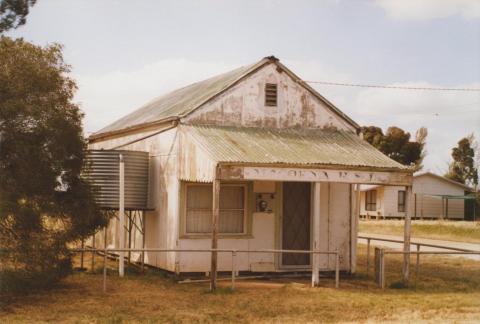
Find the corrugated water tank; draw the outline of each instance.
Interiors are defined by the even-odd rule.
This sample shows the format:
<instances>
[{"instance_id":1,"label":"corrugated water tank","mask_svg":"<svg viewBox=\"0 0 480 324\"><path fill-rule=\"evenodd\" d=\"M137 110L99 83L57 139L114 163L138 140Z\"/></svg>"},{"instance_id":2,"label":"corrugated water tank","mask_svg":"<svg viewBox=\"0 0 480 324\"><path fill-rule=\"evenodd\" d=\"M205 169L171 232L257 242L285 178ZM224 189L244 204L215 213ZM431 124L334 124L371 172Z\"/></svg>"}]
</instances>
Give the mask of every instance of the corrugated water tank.
<instances>
[{"instance_id":1,"label":"corrugated water tank","mask_svg":"<svg viewBox=\"0 0 480 324\"><path fill-rule=\"evenodd\" d=\"M84 173L84 177L90 181L95 186L96 192L96 200L102 208L118 209L119 205L119 187L120 153L123 157L125 174L125 210L143 210L148 209L148 192L149 156L148 152L120 150L89 150L86 155Z\"/></svg>"}]
</instances>

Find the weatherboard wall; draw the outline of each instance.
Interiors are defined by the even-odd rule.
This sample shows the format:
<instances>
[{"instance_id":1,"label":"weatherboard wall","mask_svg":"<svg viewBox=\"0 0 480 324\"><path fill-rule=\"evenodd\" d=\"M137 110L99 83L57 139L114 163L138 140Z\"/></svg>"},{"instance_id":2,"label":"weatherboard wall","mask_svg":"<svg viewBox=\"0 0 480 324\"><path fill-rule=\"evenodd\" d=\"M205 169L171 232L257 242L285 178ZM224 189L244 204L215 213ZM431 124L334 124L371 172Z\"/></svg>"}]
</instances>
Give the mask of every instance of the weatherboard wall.
<instances>
[{"instance_id":1,"label":"weatherboard wall","mask_svg":"<svg viewBox=\"0 0 480 324\"><path fill-rule=\"evenodd\" d=\"M297 127L316 128L334 128L344 130L355 131L354 127L328 108L328 104L316 97L298 82L290 77L286 72L282 72L275 64L269 64L250 75L232 87L200 107L189 115L183 118L182 122L189 124L211 124L218 125L275 128ZM265 106L265 87L266 83L277 83L278 95L277 106Z\"/></svg>"}]
</instances>

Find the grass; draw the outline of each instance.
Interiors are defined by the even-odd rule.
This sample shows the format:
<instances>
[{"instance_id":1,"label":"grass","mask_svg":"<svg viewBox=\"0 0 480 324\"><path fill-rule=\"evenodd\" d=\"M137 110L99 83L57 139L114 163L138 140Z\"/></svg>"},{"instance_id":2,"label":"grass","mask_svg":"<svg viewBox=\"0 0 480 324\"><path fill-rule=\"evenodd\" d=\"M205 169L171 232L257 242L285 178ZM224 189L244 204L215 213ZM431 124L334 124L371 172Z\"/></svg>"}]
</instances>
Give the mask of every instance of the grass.
<instances>
[{"instance_id":1,"label":"grass","mask_svg":"<svg viewBox=\"0 0 480 324\"><path fill-rule=\"evenodd\" d=\"M108 278L108 294L102 294L102 276L98 273L83 272L73 274L52 291L17 297L0 296L4 303L0 315L3 323L22 322L75 322L79 323L166 322L360 322L432 322L439 321L443 322L474 321L480 317L480 262L459 258L437 257L422 257L420 276L416 287L403 288L397 284L400 280L401 257L390 255L386 259L387 279L387 288L384 292L375 287L371 275L365 273L365 248L360 245L358 274L351 277L341 276L341 289L335 290L332 278L322 278L320 288L309 288L309 279L257 281L238 281L234 292L229 291L229 282L221 282L221 287L215 294L209 293L207 284L178 284L167 278L160 272L150 270L144 275L128 275L123 279L117 278L112 268ZM87 257L86 266L90 265Z\"/></svg>"},{"instance_id":2,"label":"grass","mask_svg":"<svg viewBox=\"0 0 480 324\"><path fill-rule=\"evenodd\" d=\"M411 228L412 238L419 238L436 239L454 241L459 241L473 243L480 243L480 222L454 221L435 221L413 220ZM381 234L396 235L403 236L403 228L404 222L401 220L371 220L369 221L360 221L359 226L359 231L363 233Z\"/></svg>"}]
</instances>

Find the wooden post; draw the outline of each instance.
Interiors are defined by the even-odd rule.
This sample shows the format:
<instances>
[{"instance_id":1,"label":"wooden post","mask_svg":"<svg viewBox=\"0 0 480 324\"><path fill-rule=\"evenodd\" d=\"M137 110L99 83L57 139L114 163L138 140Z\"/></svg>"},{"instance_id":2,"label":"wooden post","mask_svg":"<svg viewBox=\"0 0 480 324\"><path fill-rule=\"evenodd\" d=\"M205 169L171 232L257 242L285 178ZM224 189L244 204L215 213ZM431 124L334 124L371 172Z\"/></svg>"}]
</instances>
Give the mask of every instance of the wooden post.
<instances>
[{"instance_id":1,"label":"wooden post","mask_svg":"<svg viewBox=\"0 0 480 324\"><path fill-rule=\"evenodd\" d=\"M367 255L366 260L367 258L366 263L366 271L368 277L369 270L370 254L370 240L371 242L370 238L367 238Z\"/></svg>"},{"instance_id":2,"label":"wooden post","mask_svg":"<svg viewBox=\"0 0 480 324\"><path fill-rule=\"evenodd\" d=\"M445 205L445 219L448 219L449 215L448 217L448 204L449 206L448 202L449 202L448 196L445 201L446 202Z\"/></svg>"},{"instance_id":3,"label":"wooden post","mask_svg":"<svg viewBox=\"0 0 480 324\"><path fill-rule=\"evenodd\" d=\"M313 220L312 224L313 228L313 250L319 250L320 246L320 207L321 201L320 203L321 183L316 181L314 184L314 189ZM319 255L316 253L312 253L312 287L318 286L319 282Z\"/></svg>"},{"instance_id":4,"label":"wooden post","mask_svg":"<svg viewBox=\"0 0 480 324\"><path fill-rule=\"evenodd\" d=\"M213 180L212 214L212 242L211 246L212 250L214 250L218 248L217 238L218 230L219 206L220 188L220 182L217 178ZM210 286L210 291L215 291L217 284L217 252L212 251L211 256Z\"/></svg>"},{"instance_id":5,"label":"wooden post","mask_svg":"<svg viewBox=\"0 0 480 324\"><path fill-rule=\"evenodd\" d=\"M125 249L125 226L124 193L124 161L123 156L121 153L119 156L120 163L119 161L119 222L119 249ZM125 251L119 251L119 276L122 277L124 276L124 263Z\"/></svg>"},{"instance_id":6,"label":"wooden post","mask_svg":"<svg viewBox=\"0 0 480 324\"><path fill-rule=\"evenodd\" d=\"M358 233L359 211L359 206L360 202L357 199L357 189L359 193L360 185L356 185L352 184L351 187L351 198L350 202L351 206L351 250L351 272L353 275L356 271L357 257Z\"/></svg>"},{"instance_id":7,"label":"wooden post","mask_svg":"<svg viewBox=\"0 0 480 324\"><path fill-rule=\"evenodd\" d=\"M340 274L339 276L340 266L340 256L338 251L337 249L337 253L335 255L335 288L339 289L339 282Z\"/></svg>"},{"instance_id":8,"label":"wooden post","mask_svg":"<svg viewBox=\"0 0 480 324\"><path fill-rule=\"evenodd\" d=\"M405 210L406 210L404 222L404 252L407 252L404 254L403 273L403 280L405 284L408 284L409 279L410 251L411 226L411 212L410 208L411 206L412 186L406 186L406 203Z\"/></svg>"},{"instance_id":9,"label":"wooden post","mask_svg":"<svg viewBox=\"0 0 480 324\"><path fill-rule=\"evenodd\" d=\"M145 250L144 252L145 246L145 241L146 243L145 236L146 235L145 228L146 228L145 223L145 211L142 211L142 216L141 214L142 220L142 247L141 264L141 269L142 273L144 272L145 256Z\"/></svg>"},{"instance_id":10,"label":"wooden post","mask_svg":"<svg viewBox=\"0 0 480 324\"><path fill-rule=\"evenodd\" d=\"M95 234L96 234L95 232L92 236L92 254L91 267L91 271L94 272L95 266L95 258L96 254L95 247L96 246L95 239Z\"/></svg>"},{"instance_id":11,"label":"wooden post","mask_svg":"<svg viewBox=\"0 0 480 324\"><path fill-rule=\"evenodd\" d=\"M236 265L236 253L234 250L232 253L232 265L231 282L231 290L233 291L235 288Z\"/></svg>"},{"instance_id":12,"label":"wooden post","mask_svg":"<svg viewBox=\"0 0 480 324\"><path fill-rule=\"evenodd\" d=\"M80 270L83 271L84 267L84 245L85 241L83 237L82 236L81 243L81 255Z\"/></svg>"},{"instance_id":13,"label":"wooden post","mask_svg":"<svg viewBox=\"0 0 480 324\"><path fill-rule=\"evenodd\" d=\"M104 248L103 267L103 292L106 293L106 289L107 271L107 227L108 225L104 227Z\"/></svg>"},{"instance_id":14,"label":"wooden post","mask_svg":"<svg viewBox=\"0 0 480 324\"><path fill-rule=\"evenodd\" d=\"M419 273L419 268L420 256L419 251L420 253L420 244L417 244L417 248L416 251L417 249L416 261L416 265L415 282L415 288L417 284L417 281Z\"/></svg>"},{"instance_id":15,"label":"wooden post","mask_svg":"<svg viewBox=\"0 0 480 324\"><path fill-rule=\"evenodd\" d=\"M415 219L419 218L417 216L417 195L418 194L414 193L414 217Z\"/></svg>"},{"instance_id":16,"label":"wooden post","mask_svg":"<svg viewBox=\"0 0 480 324\"><path fill-rule=\"evenodd\" d=\"M441 201L442 203L442 212L441 219L443 220L445 217L445 207L444 198L443 196Z\"/></svg>"},{"instance_id":17,"label":"wooden post","mask_svg":"<svg viewBox=\"0 0 480 324\"><path fill-rule=\"evenodd\" d=\"M107 285L106 287L107 273L107 253L106 236L106 231L105 233L105 244L104 248L103 265L103 292L106 293Z\"/></svg>"},{"instance_id":18,"label":"wooden post","mask_svg":"<svg viewBox=\"0 0 480 324\"><path fill-rule=\"evenodd\" d=\"M128 214L128 248L130 249L132 248L131 244L132 240L132 228L133 224L132 217L132 211L129 211ZM131 251L128 251L128 257L127 255L128 260L128 264L132 263L131 262Z\"/></svg>"}]
</instances>

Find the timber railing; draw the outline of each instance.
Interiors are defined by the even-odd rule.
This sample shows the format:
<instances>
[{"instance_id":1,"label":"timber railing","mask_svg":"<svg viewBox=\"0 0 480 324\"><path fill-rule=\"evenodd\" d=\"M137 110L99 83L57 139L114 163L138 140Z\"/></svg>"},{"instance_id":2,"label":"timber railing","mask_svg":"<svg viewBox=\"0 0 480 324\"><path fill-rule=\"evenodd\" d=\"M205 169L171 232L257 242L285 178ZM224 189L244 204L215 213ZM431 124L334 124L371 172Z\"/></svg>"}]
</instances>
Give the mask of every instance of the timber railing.
<instances>
[{"instance_id":1,"label":"timber railing","mask_svg":"<svg viewBox=\"0 0 480 324\"><path fill-rule=\"evenodd\" d=\"M366 270L368 276L370 265L370 251L371 241L379 241L395 243L403 244L405 242L402 240L390 239L374 237L366 236L358 236L359 239L363 239L367 240L367 247ZM433 244L410 241L410 245L416 246L416 251L419 252L422 246L425 247L435 248L453 251L458 252L472 252L477 253L480 251L477 251L466 249L444 246ZM412 254L417 254L417 265L419 262L419 254L413 252L409 252ZM431 253L430 251L426 253Z\"/></svg>"},{"instance_id":2,"label":"timber railing","mask_svg":"<svg viewBox=\"0 0 480 324\"><path fill-rule=\"evenodd\" d=\"M412 255L416 255L415 273L415 286L416 286L419 273L420 255L480 255L480 251L452 247L412 241L410 245L416 246L416 251L410 251L388 250L376 247L375 252L375 272L377 285L383 289L384 289L386 284L385 274L386 274L385 258L387 254L406 255L410 256ZM369 274L370 262L370 251L371 241L389 242L393 243L404 244L404 241L400 240L382 238L366 236L358 236L359 239L367 239L367 248L366 269L367 275ZM427 247L441 249L450 251L420 251L422 246Z\"/></svg>"},{"instance_id":3,"label":"timber railing","mask_svg":"<svg viewBox=\"0 0 480 324\"><path fill-rule=\"evenodd\" d=\"M340 256L338 251L299 250L276 250L272 249L256 250L216 249L171 249L149 248L137 249L139 248L127 248L123 249L115 248L85 248L83 247L70 249L71 252L81 253L82 266L83 268L83 253L88 252L92 252L92 272L94 269L94 254L103 253L103 292L107 292L107 257L119 257L116 252L142 252L142 270L144 265L144 255L146 252L165 253L175 252L202 253L210 253L214 252L221 253L231 253L231 289L234 290L237 270L236 261L237 254L242 253L269 253L278 254L282 253L291 254L308 254L313 256L318 255L335 255L335 288L339 288L340 274ZM312 265L312 286L314 286L315 280L315 270Z\"/></svg>"}]
</instances>

